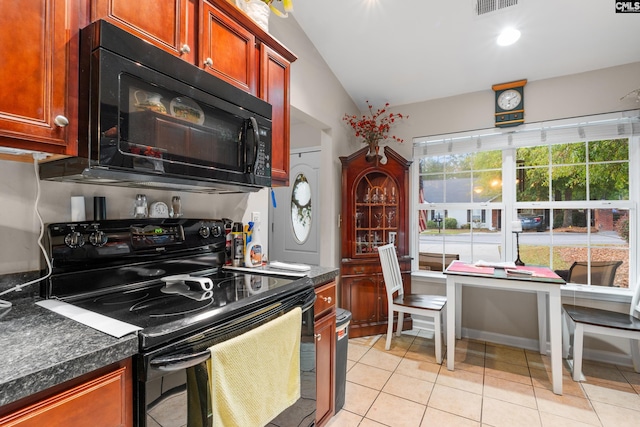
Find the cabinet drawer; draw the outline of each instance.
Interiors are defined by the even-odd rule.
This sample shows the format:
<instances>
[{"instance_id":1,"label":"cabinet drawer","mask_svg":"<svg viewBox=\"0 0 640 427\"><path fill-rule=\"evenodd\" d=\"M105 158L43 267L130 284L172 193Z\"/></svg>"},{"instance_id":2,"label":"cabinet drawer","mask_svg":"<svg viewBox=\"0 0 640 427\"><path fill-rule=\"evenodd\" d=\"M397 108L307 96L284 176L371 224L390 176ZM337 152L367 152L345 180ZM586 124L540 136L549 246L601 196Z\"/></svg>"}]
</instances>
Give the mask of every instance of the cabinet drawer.
<instances>
[{"instance_id":1,"label":"cabinet drawer","mask_svg":"<svg viewBox=\"0 0 640 427\"><path fill-rule=\"evenodd\" d=\"M378 274L382 274L382 269L380 264L368 263L348 263L350 264L343 263L341 267L341 275L344 276L372 275ZM411 259L407 260L399 261L400 268L403 273L411 271Z\"/></svg>"},{"instance_id":2,"label":"cabinet drawer","mask_svg":"<svg viewBox=\"0 0 640 427\"><path fill-rule=\"evenodd\" d=\"M343 263L341 270L341 275L344 276L355 275L372 274L381 274L382 272L381 266L378 264L364 264L344 265Z\"/></svg>"},{"instance_id":3,"label":"cabinet drawer","mask_svg":"<svg viewBox=\"0 0 640 427\"><path fill-rule=\"evenodd\" d=\"M336 303L336 282L334 281L315 289L316 295L316 300L314 306L314 313L316 318L317 318L330 311L335 309Z\"/></svg>"}]
</instances>

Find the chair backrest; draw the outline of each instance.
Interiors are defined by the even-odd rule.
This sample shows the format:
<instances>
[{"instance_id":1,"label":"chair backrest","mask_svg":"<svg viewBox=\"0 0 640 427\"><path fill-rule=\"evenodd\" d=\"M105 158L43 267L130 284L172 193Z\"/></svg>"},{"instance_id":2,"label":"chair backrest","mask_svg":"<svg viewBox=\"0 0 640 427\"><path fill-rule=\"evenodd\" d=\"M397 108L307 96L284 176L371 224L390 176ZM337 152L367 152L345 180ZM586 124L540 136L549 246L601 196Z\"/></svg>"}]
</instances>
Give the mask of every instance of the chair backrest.
<instances>
[{"instance_id":1,"label":"chair backrest","mask_svg":"<svg viewBox=\"0 0 640 427\"><path fill-rule=\"evenodd\" d=\"M442 253L420 252L419 255L419 269L427 270L442 271L448 267L454 260L459 260L459 254Z\"/></svg>"},{"instance_id":2,"label":"chair backrest","mask_svg":"<svg viewBox=\"0 0 640 427\"><path fill-rule=\"evenodd\" d=\"M640 278L639 278L635 288L630 308L630 315L640 319L640 305L639 307L640 301Z\"/></svg>"},{"instance_id":3,"label":"chair backrest","mask_svg":"<svg viewBox=\"0 0 640 427\"><path fill-rule=\"evenodd\" d=\"M593 284L603 286L613 286L617 268L622 264L622 261L591 261L591 279L590 284ZM588 263L585 261L577 261L572 264L569 271L568 282L577 283L589 283L587 278L588 274Z\"/></svg>"},{"instance_id":4,"label":"chair backrest","mask_svg":"<svg viewBox=\"0 0 640 427\"><path fill-rule=\"evenodd\" d=\"M389 244L378 247L378 253L380 258L387 295L390 304L393 300L393 294L397 291L399 296L403 294L403 285L399 263L397 257L395 246L392 244Z\"/></svg>"}]
</instances>

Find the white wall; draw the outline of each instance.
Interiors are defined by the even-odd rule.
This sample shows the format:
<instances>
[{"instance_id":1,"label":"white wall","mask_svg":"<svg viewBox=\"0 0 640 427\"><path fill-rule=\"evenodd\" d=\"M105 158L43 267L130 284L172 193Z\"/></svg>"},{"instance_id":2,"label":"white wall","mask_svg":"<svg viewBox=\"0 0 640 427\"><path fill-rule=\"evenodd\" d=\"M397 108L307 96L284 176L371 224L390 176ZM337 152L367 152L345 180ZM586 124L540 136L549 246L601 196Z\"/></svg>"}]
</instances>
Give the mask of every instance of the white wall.
<instances>
[{"instance_id":1,"label":"white wall","mask_svg":"<svg viewBox=\"0 0 640 427\"><path fill-rule=\"evenodd\" d=\"M529 123L635 109L640 106L632 97L620 99L631 91L640 88L640 62L551 79L529 82L525 85L525 122ZM392 143L395 150L410 159L412 153L411 138L490 128L494 127L494 92L490 87L483 91L425 102L392 107L392 111L410 115L409 119L400 123L394 130L397 135L406 141L402 144Z\"/></svg>"},{"instance_id":2,"label":"white wall","mask_svg":"<svg viewBox=\"0 0 640 427\"><path fill-rule=\"evenodd\" d=\"M320 244L320 261L323 266L339 268L340 252L339 254L340 231L337 226L340 207L341 164L338 157L350 154L361 147L342 119L345 113L359 114L356 106L297 23L293 18L282 19L272 16L269 23L269 32L299 57L291 66L291 84L290 101L293 120L297 123L292 131L291 148L311 147L309 140L298 136L302 135L301 127L308 126L317 130L320 143L314 144L318 139L314 136L312 145L321 147L321 171L322 181L320 185L320 233L323 237Z\"/></svg>"},{"instance_id":3,"label":"white wall","mask_svg":"<svg viewBox=\"0 0 640 427\"><path fill-rule=\"evenodd\" d=\"M41 189L39 211L45 223L71 221L70 200L71 196L85 196L86 214L88 219L93 218L93 196L106 196L108 219L132 218L133 201L137 193L146 193L149 202L162 201L169 204L173 195L180 195L185 216L207 218L228 218L245 223L249 222L251 211L261 211L266 218L268 210L268 190L262 190L256 193L244 194L212 195L154 190L148 190L80 184L40 181ZM34 208L35 204L37 182L33 164L12 161L0 160L0 207L0 274L5 274L40 269L40 254L37 242L39 227ZM266 232L262 239L264 245L268 245Z\"/></svg>"}]
</instances>

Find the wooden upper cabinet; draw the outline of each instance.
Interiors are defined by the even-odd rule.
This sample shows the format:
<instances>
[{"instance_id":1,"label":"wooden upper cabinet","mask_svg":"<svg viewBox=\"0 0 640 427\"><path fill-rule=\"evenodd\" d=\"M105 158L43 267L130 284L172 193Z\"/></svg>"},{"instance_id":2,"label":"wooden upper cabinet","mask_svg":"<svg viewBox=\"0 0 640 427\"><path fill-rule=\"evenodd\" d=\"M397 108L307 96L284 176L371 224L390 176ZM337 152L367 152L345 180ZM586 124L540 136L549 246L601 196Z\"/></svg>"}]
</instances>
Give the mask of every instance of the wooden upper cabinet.
<instances>
[{"instance_id":1,"label":"wooden upper cabinet","mask_svg":"<svg viewBox=\"0 0 640 427\"><path fill-rule=\"evenodd\" d=\"M119 0L91 0L90 16L91 22L103 19L126 30L164 50L182 58L191 63L196 63L198 40L196 21L198 6L198 0L165 0L161 1Z\"/></svg>"},{"instance_id":2,"label":"wooden upper cabinet","mask_svg":"<svg viewBox=\"0 0 640 427\"><path fill-rule=\"evenodd\" d=\"M0 99L0 146L60 154L77 154L78 31L78 15L80 8L79 0L14 0L0 2L0 84L2 95Z\"/></svg>"},{"instance_id":3,"label":"wooden upper cabinet","mask_svg":"<svg viewBox=\"0 0 640 427\"><path fill-rule=\"evenodd\" d=\"M202 37L201 56L199 66L214 75L250 93L257 95L256 86L255 48L256 40L254 34L211 4L204 1L201 22L201 33Z\"/></svg>"},{"instance_id":4,"label":"wooden upper cabinet","mask_svg":"<svg viewBox=\"0 0 640 427\"><path fill-rule=\"evenodd\" d=\"M290 132L289 83L290 77L290 62L263 43L260 47L260 97L272 105L272 186L282 185L289 186Z\"/></svg>"}]
</instances>

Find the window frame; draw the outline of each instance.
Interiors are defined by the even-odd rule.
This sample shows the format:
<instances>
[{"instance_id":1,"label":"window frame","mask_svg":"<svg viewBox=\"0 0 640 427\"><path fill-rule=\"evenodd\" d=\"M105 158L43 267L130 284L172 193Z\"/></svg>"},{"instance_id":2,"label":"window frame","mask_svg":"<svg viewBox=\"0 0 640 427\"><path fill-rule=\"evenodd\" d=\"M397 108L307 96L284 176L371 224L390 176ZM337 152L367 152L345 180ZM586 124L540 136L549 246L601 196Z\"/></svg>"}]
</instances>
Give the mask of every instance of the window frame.
<instances>
[{"instance_id":1,"label":"window frame","mask_svg":"<svg viewBox=\"0 0 640 427\"><path fill-rule=\"evenodd\" d=\"M517 218L517 212L522 209L586 209L619 208L628 209L630 218L629 231L629 287L621 289L589 285L564 285L563 290L570 291L574 297L577 293L585 297L605 301L628 302L629 296L638 284L638 266L630 260L638 259L639 229L640 215L637 208L640 203L640 169L631 166L640 164L640 111L634 110L625 112L540 123L535 123L518 126L519 130L504 130L490 129L414 138L410 185L410 248L412 256L412 276L438 281L446 277L443 273L418 270L419 239L419 211L423 210L480 209L503 209L501 239L503 260L511 260L516 258L515 239L511 239L511 221ZM536 137L545 146L566 142L580 142L613 139L628 139L629 149L629 199L616 202L596 200L564 201L517 201L517 190L515 185L503 185L502 203L419 203L420 159L432 155L457 154L500 149L503 153L502 182L515 182L517 173L516 152L517 148L535 145ZM548 131L552 133L551 141L547 139ZM433 153L428 153L430 147L436 147ZM621 125L627 130L621 135ZM553 134L558 128L562 130ZM588 126L588 132L583 131Z\"/></svg>"}]
</instances>

